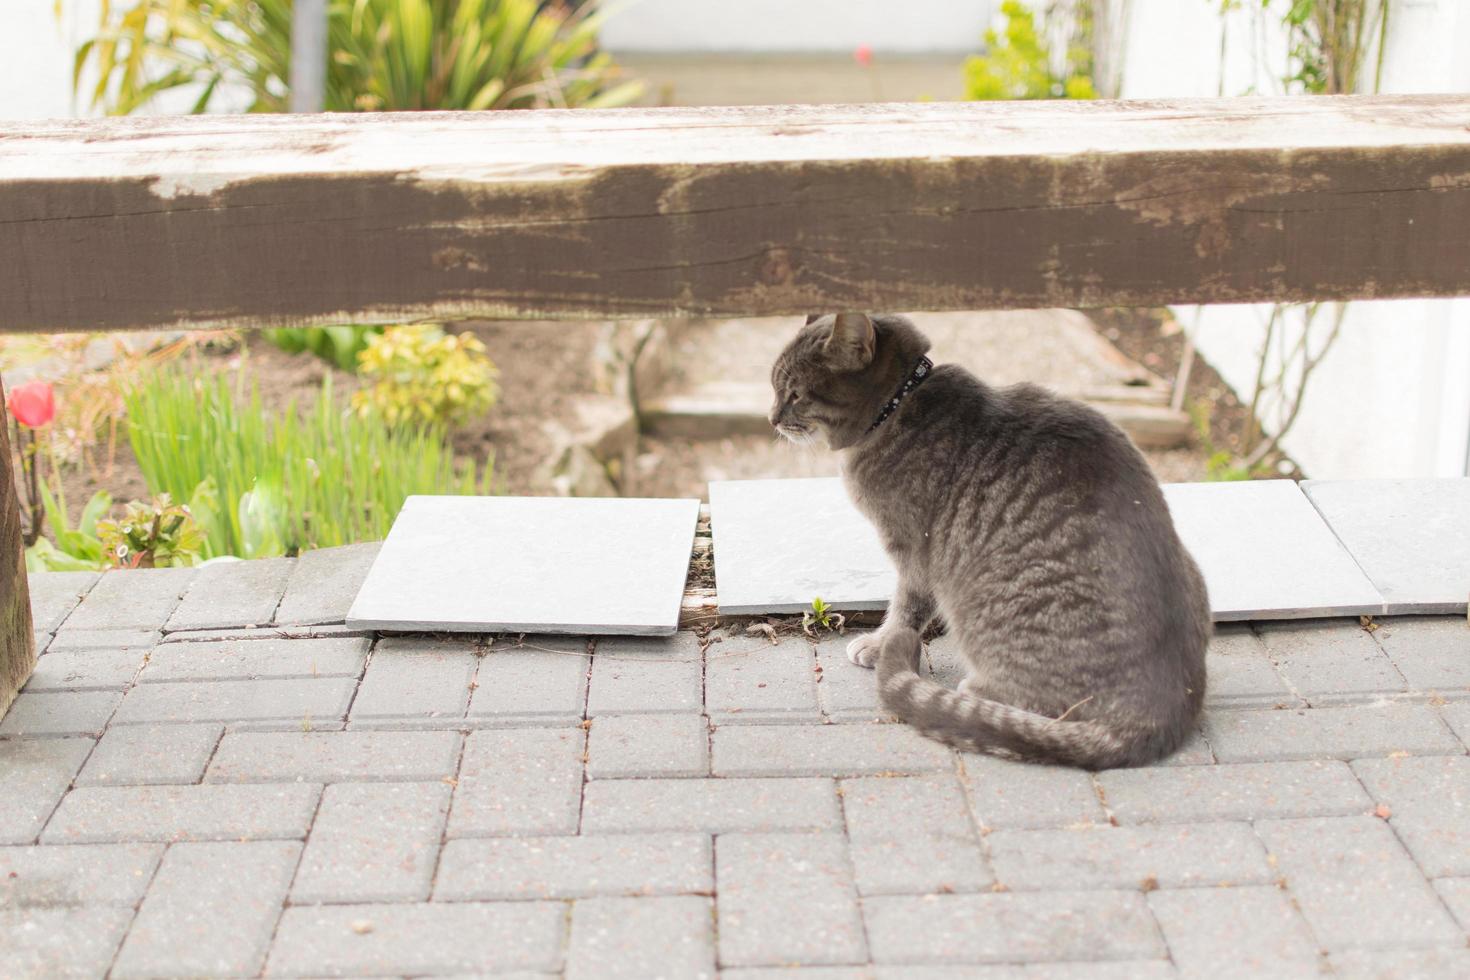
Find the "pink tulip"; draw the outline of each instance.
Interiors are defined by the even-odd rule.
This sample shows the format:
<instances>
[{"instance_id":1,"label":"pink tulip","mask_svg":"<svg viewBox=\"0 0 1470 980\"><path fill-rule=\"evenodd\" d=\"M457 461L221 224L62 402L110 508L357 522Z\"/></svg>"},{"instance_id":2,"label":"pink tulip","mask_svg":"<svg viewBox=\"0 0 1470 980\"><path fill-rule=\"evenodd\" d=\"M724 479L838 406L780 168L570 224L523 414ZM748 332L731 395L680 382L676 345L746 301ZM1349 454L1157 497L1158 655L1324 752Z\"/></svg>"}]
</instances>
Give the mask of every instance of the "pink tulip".
<instances>
[{"instance_id":1,"label":"pink tulip","mask_svg":"<svg viewBox=\"0 0 1470 980\"><path fill-rule=\"evenodd\" d=\"M860 44L855 48L853 56L856 62L864 67L871 66L873 59L873 49L869 44Z\"/></svg>"},{"instance_id":2,"label":"pink tulip","mask_svg":"<svg viewBox=\"0 0 1470 980\"><path fill-rule=\"evenodd\" d=\"M49 424L55 416L55 400L53 387L48 383L40 381L33 381L18 386L10 392L7 402L9 410L20 424L28 428L35 429Z\"/></svg>"}]
</instances>

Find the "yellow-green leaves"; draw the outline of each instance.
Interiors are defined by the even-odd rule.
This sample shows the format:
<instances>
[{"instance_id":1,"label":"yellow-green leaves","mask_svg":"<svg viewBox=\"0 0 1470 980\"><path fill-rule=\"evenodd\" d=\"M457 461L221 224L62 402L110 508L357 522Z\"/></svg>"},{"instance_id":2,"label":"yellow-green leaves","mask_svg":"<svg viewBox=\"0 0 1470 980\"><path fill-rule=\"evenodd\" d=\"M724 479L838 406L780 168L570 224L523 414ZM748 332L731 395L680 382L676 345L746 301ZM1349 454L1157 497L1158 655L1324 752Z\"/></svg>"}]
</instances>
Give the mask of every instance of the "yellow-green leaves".
<instances>
[{"instance_id":1,"label":"yellow-green leaves","mask_svg":"<svg viewBox=\"0 0 1470 980\"><path fill-rule=\"evenodd\" d=\"M496 371L479 340L470 333L447 334L436 324L416 324L389 328L380 336L373 338L359 356L359 372L372 385L353 394L353 406L364 416L378 415L390 425L409 423L441 423L452 426L492 407L497 394Z\"/></svg>"}]
</instances>

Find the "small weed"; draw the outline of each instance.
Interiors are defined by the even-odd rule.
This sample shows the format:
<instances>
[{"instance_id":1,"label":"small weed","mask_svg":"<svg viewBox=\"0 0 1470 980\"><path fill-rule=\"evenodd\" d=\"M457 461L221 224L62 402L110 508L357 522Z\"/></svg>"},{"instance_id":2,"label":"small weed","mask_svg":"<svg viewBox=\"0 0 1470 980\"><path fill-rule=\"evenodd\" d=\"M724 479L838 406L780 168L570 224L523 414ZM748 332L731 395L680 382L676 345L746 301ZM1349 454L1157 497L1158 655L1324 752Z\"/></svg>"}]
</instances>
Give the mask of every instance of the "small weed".
<instances>
[{"instance_id":1,"label":"small weed","mask_svg":"<svg viewBox=\"0 0 1470 980\"><path fill-rule=\"evenodd\" d=\"M815 635L817 631L822 630L841 633L845 623L845 617L841 614L836 612L818 596L812 600L811 608L803 612L802 626L803 632L809 635Z\"/></svg>"}]
</instances>

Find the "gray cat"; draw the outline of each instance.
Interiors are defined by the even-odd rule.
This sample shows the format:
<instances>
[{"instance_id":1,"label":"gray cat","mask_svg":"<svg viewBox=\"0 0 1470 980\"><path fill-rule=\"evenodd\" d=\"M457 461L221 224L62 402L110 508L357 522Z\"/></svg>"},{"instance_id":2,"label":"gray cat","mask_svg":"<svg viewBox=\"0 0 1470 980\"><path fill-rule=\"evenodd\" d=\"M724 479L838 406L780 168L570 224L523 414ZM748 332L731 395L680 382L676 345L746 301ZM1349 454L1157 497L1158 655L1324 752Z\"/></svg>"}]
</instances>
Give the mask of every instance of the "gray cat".
<instances>
[{"instance_id":1,"label":"gray cat","mask_svg":"<svg viewBox=\"0 0 1470 980\"><path fill-rule=\"evenodd\" d=\"M928 339L902 316L812 316L773 366L773 426L794 442L823 442L841 454L844 483L858 508L872 521L898 571L898 587L881 629L858 637L846 650L853 663L876 668L882 705L925 735L964 750L1097 769L1144 764L1171 754L1189 735L1203 703L1210 614L1203 578L1177 536L1161 492L1144 459L1122 431L1092 409L1029 384L993 389L957 365L931 366ZM970 669L956 693L918 674L922 632L937 615L956 638Z\"/></svg>"}]
</instances>

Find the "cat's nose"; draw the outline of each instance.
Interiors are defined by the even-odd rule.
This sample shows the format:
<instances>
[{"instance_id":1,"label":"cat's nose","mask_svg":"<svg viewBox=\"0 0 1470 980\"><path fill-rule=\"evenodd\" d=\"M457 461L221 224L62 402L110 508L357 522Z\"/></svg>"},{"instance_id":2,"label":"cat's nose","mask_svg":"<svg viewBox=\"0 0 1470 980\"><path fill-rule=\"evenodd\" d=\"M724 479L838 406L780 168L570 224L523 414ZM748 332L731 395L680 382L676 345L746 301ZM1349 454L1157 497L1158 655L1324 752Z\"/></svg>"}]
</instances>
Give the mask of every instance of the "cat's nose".
<instances>
[{"instance_id":1,"label":"cat's nose","mask_svg":"<svg viewBox=\"0 0 1470 980\"><path fill-rule=\"evenodd\" d=\"M780 420L781 406L779 402L773 406L768 415L768 419L772 427L778 427Z\"/></svg>"}]
</instances>

